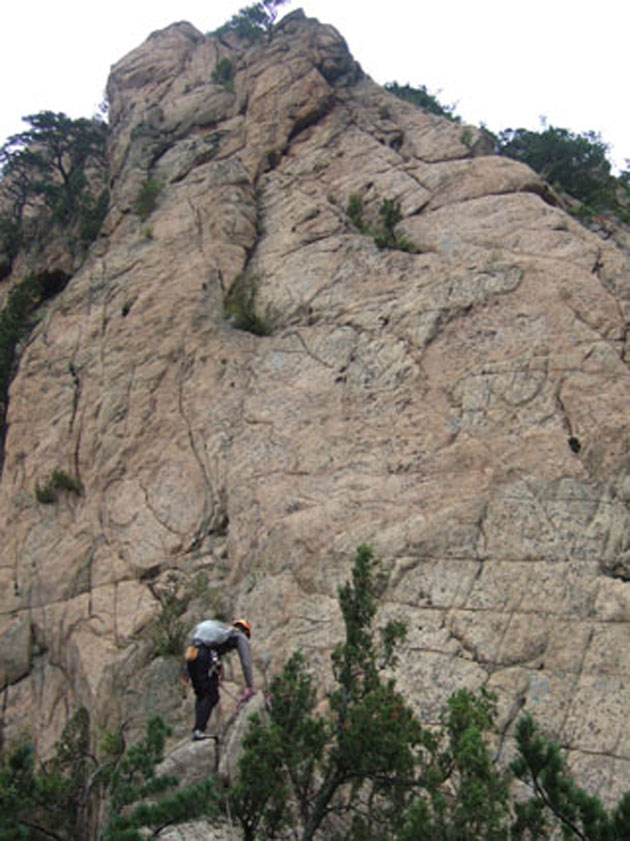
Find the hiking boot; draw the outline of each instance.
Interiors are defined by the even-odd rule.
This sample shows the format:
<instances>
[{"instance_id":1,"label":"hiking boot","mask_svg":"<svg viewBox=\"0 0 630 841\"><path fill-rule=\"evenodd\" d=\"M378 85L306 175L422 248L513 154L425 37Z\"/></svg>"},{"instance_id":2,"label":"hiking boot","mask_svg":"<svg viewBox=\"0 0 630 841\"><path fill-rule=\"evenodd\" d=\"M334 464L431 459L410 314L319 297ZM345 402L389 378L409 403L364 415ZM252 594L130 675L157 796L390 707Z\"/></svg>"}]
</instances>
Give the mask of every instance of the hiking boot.
<instances>
[{"instance_id":1,"label":"hiking boot","mask_svg":"<svg viewBox=\"0 0 630 841\"><path fill-rule=\"evenodd\" d=\"M202 740L206 738L206 734L202 731L197 729L194 729L191 737L192 741Z\"/></svg>"}]
</instances>

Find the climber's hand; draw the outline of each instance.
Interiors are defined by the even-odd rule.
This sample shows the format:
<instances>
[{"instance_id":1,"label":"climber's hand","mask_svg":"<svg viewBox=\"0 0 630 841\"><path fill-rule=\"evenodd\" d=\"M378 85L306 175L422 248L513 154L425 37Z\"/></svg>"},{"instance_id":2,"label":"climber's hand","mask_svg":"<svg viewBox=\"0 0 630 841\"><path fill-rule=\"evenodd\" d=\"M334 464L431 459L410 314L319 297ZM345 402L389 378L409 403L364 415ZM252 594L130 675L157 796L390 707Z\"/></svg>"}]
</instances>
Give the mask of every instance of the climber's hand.
<instances>
[{"instance_id":1,"label":"climber's hand","mask_svg":"<svg viewBox=\"0 0 630 841\"><path fill-rule=\"evenodd\" d=\"M244 706L255 693L256 695L256 690L253 688L247 688L243 693L239 699L238 703L239 707Z\"/></svg>"}]
</instances>

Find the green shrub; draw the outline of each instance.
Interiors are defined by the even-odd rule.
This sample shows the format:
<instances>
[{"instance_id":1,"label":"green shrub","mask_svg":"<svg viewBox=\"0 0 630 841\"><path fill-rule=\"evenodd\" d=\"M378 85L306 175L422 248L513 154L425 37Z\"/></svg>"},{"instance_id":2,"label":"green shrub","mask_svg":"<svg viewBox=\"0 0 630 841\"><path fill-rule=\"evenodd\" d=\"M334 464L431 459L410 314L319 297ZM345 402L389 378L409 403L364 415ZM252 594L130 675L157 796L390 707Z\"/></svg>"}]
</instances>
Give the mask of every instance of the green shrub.
<instances>
[{"instance_id":1,"label":"green shrub","mask_svg":"<svg viewBox=\"0 0 630 841\"><path fill-rule=\"evenodd\" d=\"M191 591L183 587L182 583L172 574L167 579L166 586L161 589L152 588L153 593L160 603L160 609L152 625L153 649L155 656L173 655L182 656L187 630L181 619L192 597Z\"/></svg>"},{"instance_id":2,"label":"green shrub","mask_svg":"<svg viewBox=\"0 0 630 841\"><path fill-rule=\"evenodd\" d=\"M79 237L84 244L88 244L94 241L98 235L109 206L109 190L103 190L97 197L87 194L83 197L79 206L78 214L79 226Z\"/></svg>"},{"instance_id":3,"label":"green shrub","mask_svg":"<svg viewBox=\"0 0 630 841\"><path fill-rule=\"evenodd\" d=\"M241 9L226 23L216 30L213 34L219 37L232 33L245 40L252 42L258 41L273 28L278 12L278 7L284 4L288 0L264 0L264 2L258 2Z\"/></svg>"},{"instance_id":4,"label":"green shrub","mask_svg":"<svg viewBox=\"0 0 630 841\"><path fill-rule=\"evenodd\" d=\"M379 214L381 221L381 226L374 236L375 244L380 248L397 248L397 239L394 230L395 227L402 218L402 214L400 208L400 204L390 199L384 199L379 208Z\"/></svg>"},{"instance_id":5,"label":"green shrub","mask_svg":"<svg viewBox=\"0 0 630 841\"><path fill-rule=\"evenodd\" d=\"M5 425L9 388L15 369L16 349L21 341L26 338L36 322L35 312L46 296L44 284L40 278L31 275L11 289L4 307L0 312L0 445L3 444L6 431ZM1 471L3 457L0 451L0 469Z\"/></svg>"},{"instance_id":6,"label":"green shrub","mask_svg":"<svg viewBox=\"0 0 630 841\"><path fill-rule=\"evenodd\" d=\"M133 207L134 211L142 221L145 221L153 212L157 207L159 198L161 192L161 186L154 178L148 178L138 192Z\"/></svg>"},{"instance_id":7,"label":"green shrub","mask_svg":"<svg viewBox=\"0 0 630 841\"><path fill-rule=\"evenodd\" d=\"M22 240L22 223L8 214L0 215L0 251L7 255L9 266L17 254Z\"/></svg>"},{"instance_id":8,"label":"green shrub","mask_svg":"<svg viewBox=\"0 0 630 841\"><path fill-rule=\"evenodd\" d=\"M414 88L408 84L400 85L396 81L384 84L385 89L400 99L421 108L426 111L445 118L455 122L461 122L461 118L454 113L455 109L455 105L442 105L435 96L428 91L425 85Z\"/></svg>"},{"instance_id":9,"label":"green shrub","mask_svg":"<svg viewBox=\"0 0 630 841\"><path fill-rule=\"evenodd\" d=\"M232 61L226 57L224 57L216 65L212 73L212 81L217 84L221 85L226 89L230 91L234 90L233 82L235 71Z\"/></svg>"},{"instance_id":10,"label":"green shrub","mask_svg":"<svg viewBox=\"0 0 630 841\"><path fill-rule=\"evenodd\" d=\"M149 836L155 837L167 826L205 816L213 819L219 813L219 797L215 779L209 776L190 786L176 788L179 782L176 777L160 773L157 768L163 759L166 740L172 730L162 719L156 716L148 721L144 737L126 749L123 730L106 733L97 747L91 749L88 711L81 707L69 720L50 760L37 764L33 743L24 742L8 749L0 749L0 840L5 841L33 841L46 838L67 841L98 838L104 841L142 841Z\"/></svg>"},{"instance_id":11,"label":"green shrub","mask_svg":"<svg viewBox=\"0 0 630 841\"><path fill-rule=\"evenodd\" d=\"M65 491L73 494L77 496L81 496L83 492L83 486L80 480L76 477L62 470L55 469L46 483L42 487L37 483L35 489L35 496L38 502L45 504L51 504L57 501L59 491Z\"/></svg>"},{"instance_id":12,"label":"green shrub","mask_svg":"<svg viewBox=\"0 0 630 841\"><path fill-rule=\"evenodd\" d=\"M358 231L372 236L376 245L380 249L393 249L416 253L417 249L404 235L396 234L394 229L402 218L402 214L399 203L392 199L384 199L378 208L379 222L375 225L369 225L365 220L363 215L364 211L361 197L357 194L352 194L349 199L346 212L351 222Z\"/></svg>"},{"instance_id":13,"label":"green shrub","mask_svg":"<svg viewBox=\"0 0 630 841\"><path fill-rule=\"evenodd\" d=\"M498 134L498 150L500 154L525 163L530 166L553 186L565 191L594 210L612 208L616 205L616 180L611 175L611 165L607 158L608 147L595 132L574 133L566 129L550 126L541 131L532 131L521 128L516 130L506 129Z\"/></svg>"},{"instance_id":14,"label":"green shrub","mask_svg":"<svg viewBox=\"0 0 630 841\"><path fill-rule=\"evenodd\" d=\"M6 401L6 396L11 379L15 348L19 341L27 335L33 325L33 313L44 298L44 292L43 285L40 279L33 276L29 276L19 284L15 286L9 295L5 306L0 313L0 402Z\"/></svg>"},{"instance_id":15,"label":"green shrub","mask_svg":"<svg viewBox=\"0 0 630 841\"><path fill-rule=\"evenodd\" d=\"M41 486L36 482L35 491L35 497L38 502L42 504L52 504L56 501L57 497L54 491L48 484Z\"/></svg>"},{"instance_id":16,"label":"green shrub","mask_svg":"<svg viewBox=\"0 0 630 841\"><path fill-rule=\"evenodd\" d=\"M357 194L351 194L349 198L346 212L350 220L357 230L363 234L366 230L366 226L363 217L363 205L362 198Z\"/></svg>"},{"instance_id":17,"label":"green shrub","mask_svg":"<svg viewBox=\"0 0 630 841\"><path fill-rule=\"evenodd\" d=\"M273 329L272 318L269 311L264 315L258 314L255 307L258 279L254 276L246 273L238 276L233 282L229 290L224 297L224 315L233 325L237 329L246 331L258 336L267 336L271 334Z\"/></svg>"},{"instance_id":18,"label":"green shrub","mask_svg":"<svg viewBox=\"0 0 630 841\"><path fill-rule=\"evenodd\" d=\"M64 490L75 494L76 495L81 495L83 491L83 487L81 481L76 477L61 470L57 469L53 471L51 478L51 484L55 490Z\"/></svg>"}]
</instances>

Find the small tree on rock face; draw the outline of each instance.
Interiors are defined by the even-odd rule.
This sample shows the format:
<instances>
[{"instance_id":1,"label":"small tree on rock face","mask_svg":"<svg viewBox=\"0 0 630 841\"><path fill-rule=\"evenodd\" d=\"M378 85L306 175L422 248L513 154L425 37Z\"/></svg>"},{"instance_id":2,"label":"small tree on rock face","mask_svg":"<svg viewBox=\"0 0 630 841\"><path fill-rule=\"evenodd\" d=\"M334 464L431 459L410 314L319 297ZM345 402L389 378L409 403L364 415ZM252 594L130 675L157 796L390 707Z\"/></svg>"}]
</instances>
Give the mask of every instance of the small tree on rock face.
<instances>
[{"instance_id":1,"label":"small tree on rock face","mask_svg":"<svg viewBox=\"0 0 630 841\"><path fill-rule=\"evenodd\" d=\"M495 730L496 708L494 696L483 689L475 695L467 690L459 690L450 697L441 715L440 726L434 731L430 754L424 764L420 777L421 782L405 816L403 827L396 837L396 841L415 841L420 838L435 841L474 841L508 841L510 819L509 777L497 767L492 759L487 736Z\"/></svg>"},{"instance_id":2,"label":"small tree on rock face","mask_svg":"<svg viewBox=\"0 0 630 841\"><path fill-rule=\"evenodd\" d=\"M559 829L564 839L581 839L585 841L619 841L630 838L630 792L623 795L618 805L610 812L605 809L599 798L590 794L576 784L567 770L565 761L559 746L543 736L531 715L526 715L517 723L516 732L518 755L512 763L511 768L516 777L526 783L532 794L528 800L515 803L516 820L513 829L513 839L548 839Z\"/></svg>"},{"instance_id":3,"label":"small tree on rock face","mask_svg":"<svg viewBox=\"0 0 630 841\"><path fill-rule=\"evenodd\" d=\"M259 40L266 32L270 32L277 18L279 7L285 4L289 0L263 0L239 10L228 22L216 30L213 34L219 37L232 32L241 38L251 41Z\"/></svg>"},{"instance_id":4,"label":"small tree on rock face","mask_svg":"<svg viewBox=\"0 0 630 841\"><path fill-rule=\"evenodd\" d=\"M1 182L0 249L14 257L21 240L26 208L31 200L40 200L49 213L52 222L68 226L76 224L77 235L86 243L95 238L107 208L108 195L106 185L106 153L107 125L97 120L72 119L61 113L45 111L22 118L31 128L9 138L0 149Z\"/></svg>"},{"instance_id":5,"label":"small tree on rock face","mask_svg":"<svg viewBox=\"0 0 630 841\"><path fill-rule=\"evenodd\" d=\"M17 192L16 200L17 210L23 209L25 200L29 195L41 195L57 221L68 221L77 211L81 195L87 185L86 168L90 165L102 169L105 165L105 144L107 133L106 124L94 120L82 119L73 120L62 113L44 111L37 114L25 117L24 121L30 124L30 128L9 138L0 151L0 161L3 165L3 174L11 183L13 192Z\"/></svg>"},{"instance_id":6,"label":"small tree on rock face","mask_svg":"<svg viewBox=\"0 0 630 841\"><path fill-rule=\"evenodd\" d=\"M615 204L615 180L611 175L611 165L607 158L608 147L596 132L588 132L577 134L563 128L549 126L539 132L522 129L506 129L498 135L498 149L500 154L527 164L553 185L557 185L571 195L595 209Z\"/></svg>"},{"instance_id":7,"label":"small tree on rock face","mask_svg":"<svg viewBox=\"0 0 630 841\"><path fill-rule=\"evenodd\" d=\"M444 105L440 103L436 96L430 93L424 84L415 88L408 84L400 85L396 81L384 84L385 89L399 98L438 116L441 116L454 122L461 122L460 116L455 115L455 105Z\"/></svg>"}]
</instances>

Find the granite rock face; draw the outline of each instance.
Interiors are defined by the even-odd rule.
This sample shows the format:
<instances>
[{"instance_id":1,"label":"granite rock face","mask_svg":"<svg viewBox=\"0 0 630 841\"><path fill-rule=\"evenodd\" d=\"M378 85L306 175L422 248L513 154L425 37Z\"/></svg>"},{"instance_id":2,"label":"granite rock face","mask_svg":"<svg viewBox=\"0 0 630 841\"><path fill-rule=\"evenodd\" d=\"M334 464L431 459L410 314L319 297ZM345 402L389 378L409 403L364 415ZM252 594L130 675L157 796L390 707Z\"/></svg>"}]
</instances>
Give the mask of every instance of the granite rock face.
<instances>
[{"instance_id":1,"label":"granite rock face","mask_svg":"<svg viewBox=\"0 0 630 841\"><path fill-rule=\"evenodd\" d=\"M390 574L381 614L406 618L410 637L400 668L400 685L428 722L456 687L487 685L499 693L503 727L525 707L567 748L574 771L593 789L613 794L630 787L630 656L626 645L630 615L630 382L627 341L630 318L630 267L625 253L578 225L528 167L490 154L482 132L435 117L394 98L366 77L335 30L294 12L260 45L206 36L184 22L158 32L114 66L109 83L111 206L100 238L85 263L47 310L25 346L11 389L1 488L0 653L5 735L30 727L45 753L74 708L85 704L102 727L162 711L182 736L190 726L191 697L182 698L175 661L155 649L166 593L185 593L184 626L216 611L250 617L259 686L301 645L326 681L330 650L342 632L335 589L346 578L356 545L370 541ZM414 250L381 248L348 217L349 197L359 197L365 226L378 226L384 199L401 204L396 237ZM33 493L57 469L81 479L81 495L62 490L53 505L40 504ZM239 329L224 312L225 295L257 318L263 336ZM212 81L222 59L231 61L232 80ZM152 190L154 209L138 212L138 195Z\"/></svg>"}]
</instances>

